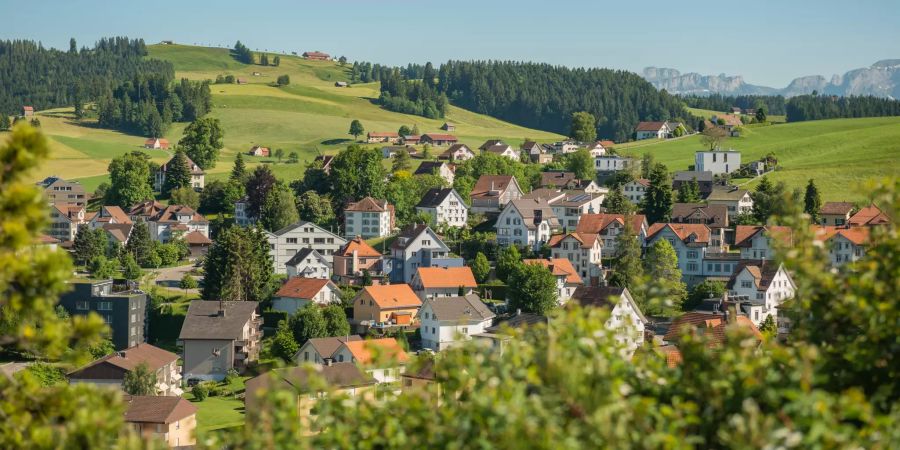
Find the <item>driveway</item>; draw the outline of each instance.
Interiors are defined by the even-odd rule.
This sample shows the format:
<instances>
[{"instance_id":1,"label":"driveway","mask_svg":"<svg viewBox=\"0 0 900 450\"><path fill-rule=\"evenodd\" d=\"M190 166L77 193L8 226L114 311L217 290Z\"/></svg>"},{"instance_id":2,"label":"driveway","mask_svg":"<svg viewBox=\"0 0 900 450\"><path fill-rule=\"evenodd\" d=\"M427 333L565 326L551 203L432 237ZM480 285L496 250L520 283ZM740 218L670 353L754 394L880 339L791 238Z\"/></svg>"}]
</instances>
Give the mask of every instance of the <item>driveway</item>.
<instances>
[{"instance_id":1,"label":"driveway","mask_svg":"<svg viewBox=\"0 0 900 450\"><path fill-rule=\"evenodd\" d=\"M192 263L187 265L162 268L153 270L155 277L155 284L162 287L181 290L180 286L180 281L186 273L190 272L194 268ZM187 289L186 293L199 293L199 289ZM200 282L200 278L196 277Z\"/></svg>"}]
</instances>

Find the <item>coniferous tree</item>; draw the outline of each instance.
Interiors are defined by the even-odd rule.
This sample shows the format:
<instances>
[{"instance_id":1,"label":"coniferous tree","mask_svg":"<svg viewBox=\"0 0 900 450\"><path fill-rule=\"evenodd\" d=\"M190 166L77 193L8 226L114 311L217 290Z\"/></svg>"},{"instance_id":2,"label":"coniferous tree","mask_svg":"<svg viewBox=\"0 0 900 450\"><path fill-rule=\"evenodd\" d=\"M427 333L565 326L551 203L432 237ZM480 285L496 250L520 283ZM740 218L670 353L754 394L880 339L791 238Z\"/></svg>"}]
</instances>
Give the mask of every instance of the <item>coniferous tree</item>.
<instances>
[{"instance_id":1,"label":"coniferous tree","mask_svg":"<svg viewBox=\"0 0 900 450\"><path fill-rule=\"evenodd\" d=\"M678 257L672 245L666 239L658 239L650 249L644 261L645 265L645 273L648 277L651 287L659 290L664 301L655 304L643 305L642 310L645 314L672 316L681 312L683 303L687 295L686 285L682 280L682 274L678 265Z\"/></svg>"},{"instance_id":2,"label":"coniferous tree","mask_svg":"<svg viewBox=\"0 0 900 450\"><path fill-rule=\"evenodd\" d=\"M247 177L246 167L241 153L238 153L235 158L234 164L230 176L230 180L239 182L241 184L245 184Z\"/></svg>"},{"instance_id":3,"label":"coniferous tree","mask_svg":"<svg viewBox=\"0 0 900 450\"><path fill-rule=\"evenodd\" d=\"M758 223L764 224L768 221L770 217L783 215L788 206L785 201L785 187L782 182L772 183L767 177L763 177L751 195L753 202L753 215Z\"/></svg>"},{"instance_id":4,"label":"coniferous tree","mask_svg":"<svg viewBox=\"0 0 900 450\"><path fill-rule=\"evenodd\" d=\"M127 252L123 252L120 263L122 267L123 271L123 275L126 279L131 280L138 280L142 276L142 272L140 267L132 254Z\"/></svg>"},{"instance_id":5,"label":"coniferous tree","mask_svg":"<svg viewBox=\"0 0 900 450\"><path fill-rule=\"evenodd\" d=\"M73 241L73 249L76 262L81 264L85 264L98 256L104 255L105 251L105 246L101 246L102 242L96 238L97 234L87 225L80 226ZM98 230L102 233L104 230Z\"/></svg>"},{"instance_id":6,"label":"coniferous tree","mask_svg":"<svg viewBox=\"0 0 900 450\"><path fill-rule=\"evenodd\" d=\"M273 59L273 65L276 67L280 66L280 56L276 55Z\"/></svg>"},{"instance_id":7,"label":"coniferous tree","mask_svg":"<svg viewBox=\"0 0 900 450\"><path fill-rule=\"evenodd\" d=\"M278 323L277 329L272 341L272 351L273 355L280 358L285 362L292 362L295 355L299 349L299 345L295 339L293 333L288 324L288 321L283 320Z\"/></svg>"},{"instance_id":8,"label":"coniferous tree","mask_svg":"<svg viewBox=\"0 0 900 450\"><path fill-rule=\"evenodd\" d=\"M244 45L239 41L237 41L232 51L233 56L240 62L247 64L254 64L254 57L252 52L249 48Z\"/></svg>"},{"instance_id":9,"label":"coniferous tree","mask_svg":"<svg viewBox=\"0 0 900 450\"><path fill-rule=\"evenodd\" d=\"M613 214L621 214L626 215L634 213L635 208L631 201L623 194L621 186L610 190L609 194L606 196L601 205L606 211L606 213Z\"/></svg>"},{"instance_id":10,"label":"coniferous tree","mask_svg":"<svg viewBox=\"0 0 900 450\"><path fill-rule=\"evenodd\" d=\"M666 166L660 163L656 163L651 170L649 176L650 185L647 188L642 203L642 209L649 223L667 222L671 219L672 205L672 197L671 180Z\"/></svg>"},{"instance_id":11,"label":"coniferous tree","mask_svg":"<svg viewBox=\"0 0 900 450\"><path fill-rule=\"evenodd\" d=\"M690 182L682 183L679 187L677 197L677 203L697 203L702 200L700 194L699 185L695 177Z\"/></svg>"},{"instance_id":12,"label":"coniferous tree","mask_svg":"<svg viewBox=\"0 0 900 450\"><path fill-rule=\"evenodd\" d=\"M141 267L154 267L153 260L155 253L149 230L148 224L140 220L133 225L132 232L126 245L125 250L132 255Z\"/></svg>"},{"instance_id":13,"label":"coniferous tree","mask_svg":"<svg viewBox=\"0 0 900 450\"><path fill-rule=\"evenodd\" d=\"M259 219L266 201L270 193L276 185L277 179L268 165L263 164L256 167L247 180L245 190L248 202L248 213L251 217Z\"/></svg>"},{"instance_id":14,"label":"coniferous tree","mask_svg":"<svg viewBox=\"0 0 900 450\"><path fill-rule=\"evenodd\" d=\"M255 228L246 228L232 226L219 232L204 261L204 281L201 293L202 298L209 300L244 301L262 301L268 299L272 292L273 265L269 252L269 245L264 232Z\"/></svg>"},{"instance_id":15,"label":"coniferous tree","mask_svg":"<svg viewBox=\"0 0 900 450\"><path fill-rule=\"evenodd\" d=\"M628 288L635 300L639 302L643 300L643 287L644 273L641 256L641 248L632 225L632 216L625 216L622 230L615 240L616 244L616 252L615 259L611 266L613 273L608 284Z\"/></svg>"},{"instance_id":16,"label":"coniferous tree","mask_svg":"<svg viewBox=\"0 0 900 450\"><path fill-rule=\"evenodd\" d=\"M407 150L405 149L401 149L396 153L392 162L392 172L404 171L408 171L411 167L411 159Z\"/></svg>"},{"instance_id":17,"label":"coniferous tree","mask_svg":"<svg viewBox=\"0 0 900 450\"><path fill-rule=\"evenodd\" d=\"M186 186L190 188L192 175L187 157L181 149L177 149L173 157L166 165L165 180L163 186L163 193L168 196L172 191Z\"/></svg>"},{"instance_id":18,"label":"coniferous tree","mask_svg":"<svg viewBox=\"0 0 900 450\"><path fill-rule=\"evenodd\" d=\"M0 112L0 131L5 131L10 129L11 125L9 117L5 112Z\"/></svg>"},{"instance_id":19,"label":"coniferous tree","mask_svg":"<svg viewBox=\"0 0 900 450\"><path fill-rule=\"evenodd\" d=\"M806 188L804 199L804 212L809 215L812 222L817 224L819 221L819 212L821 208L821 197L817 187L812 179L810 179Z\"/></svg>"}]
</instances>

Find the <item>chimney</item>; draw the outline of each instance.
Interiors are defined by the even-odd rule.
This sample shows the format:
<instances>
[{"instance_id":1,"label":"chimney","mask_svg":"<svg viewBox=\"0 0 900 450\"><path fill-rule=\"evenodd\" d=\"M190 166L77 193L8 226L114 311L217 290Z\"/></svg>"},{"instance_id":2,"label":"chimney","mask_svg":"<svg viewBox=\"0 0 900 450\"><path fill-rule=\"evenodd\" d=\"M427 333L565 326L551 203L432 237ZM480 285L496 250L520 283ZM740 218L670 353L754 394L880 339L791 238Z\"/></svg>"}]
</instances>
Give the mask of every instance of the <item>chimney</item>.
<instances>
[{"instance_id":1,"label":"chimney","mask_svg":"<svg viewBox=\"0 0 900 450\"><path fill-rule=\"evenodd\" d=\"M217 311L217 316L220 317L225 317L226 313L226 308L224 299L220 299L218 313Z\"/></svg>"},{"instance_id":2,"label":"chimney","mask_svg":"<svg viewBox=\"0 0 900 450\"><path fill-rule=\"evenodd\" d=\"M118 356L122 358L126 358L126 354L127 354L125 350L124 350L117 352Z\"/></svg>"},{"instance_id":3,"label":"chimney","mask_svg":"<svg viewBox=\"0 0 900 450\"><path fill-rule=\"evenodd\" d=\"M333 358L324 358L324 365L330 367L331 365L332 367L334 362Z\"/></svg>"}]
</instances>

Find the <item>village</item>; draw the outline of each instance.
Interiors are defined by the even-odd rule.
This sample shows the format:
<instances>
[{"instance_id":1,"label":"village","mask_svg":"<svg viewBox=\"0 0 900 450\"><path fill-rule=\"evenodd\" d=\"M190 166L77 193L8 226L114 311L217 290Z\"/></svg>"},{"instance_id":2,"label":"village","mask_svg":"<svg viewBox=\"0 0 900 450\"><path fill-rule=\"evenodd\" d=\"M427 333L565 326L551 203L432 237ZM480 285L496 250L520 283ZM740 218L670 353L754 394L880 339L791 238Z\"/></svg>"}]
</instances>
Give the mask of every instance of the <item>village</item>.
<instances>
[{"instance_id":1,"label":"village","mask_svg":"<svg viewBox=\"0 0 900 450\"><path fill-rule=\"evenodd\" d=\"M712 337L710 345L723 345L726 326L742 327L758 339L790 340L792 324L780 310L789 306L797 288L792 273L779 262L779 253L797 243L794 231L755 213L773 201L763 189L750 190L731 183L732 177L763 178L778 165L774 155L757 161L742 161L740 150L721 148L740 126L739 119L708 122L709 148L696 150L695 165L671 172L648 157L626 156L612 140L543 142L526 141L516 148L496 138L470 147L453 134L458 126L448 122L438 132L418 134L371 130L355 150L389 161L422 159L412 174L402 166L375 183L388 183L396 177L428 177L435 182L416 202L400 205L367 194L355 197L333 212L337 224L321 225L310 216L274 229L266 229L254 191L234 202L229 225L192 207L153 197L127 207L100 204L77 182L49 176L38 184L50 207L50 226L37 245L66 250L80 263L58 305L70 316L98 314L110 328L110 352L65 374L69 383L89 383L127 391L126 421L143 434L159 436L172 447L194 445L197 427L216 428L199 412L218 397L243 406L248 415L260 406L257 394L278 385L308 384L312 366L327 385L314 394L298 394L297 404L305 424L314 419L316 399L336 393L373 399L377 392L427 392L434 388L442 351L471 344L499 352L522 330L547 324L556 310L574 307L604 309L625 361L639 354L655 354L673 367L681 363L680 338L688 327ZM819 201L814 194L806 209L814 239L830 249L831 265L837 269L865 256L872 228L890 223L877 205ZM153 174L154 192L173 188L170 178L178 174L182 186L199 193L207 186L204 170L180 152ZM518 167L532 166L537 177L525 179L518 173L482 173L461 192L460 165L504 167L503 159ZM688 133L680 122L640 122L635 129L635 139L676 139ZM272 289L261 294L221 277L237 277L230 265L249 264L239 270L265 273ZM256 250L238 246L225 238L228 227L259 239ZM319 156L310 164L327 178L344 152ZM650 303L644 284L658 282L669 297L667 306ZM156 264L136 266L146 248L155 248ZM257 145L247 151L247 157L272 157L270 148ZM146 140L145 149L169 149L165 138ZM162 300L183 315L160 315ZM132 393L135 378L143 379L151 388ZM651 281L628 271L636 265ZM213 270L218 270L218 288L211 288ZM106 264L125 255L122 266ZM229 255L213 264L213 254Z\"/></svg>"}]
</instances>

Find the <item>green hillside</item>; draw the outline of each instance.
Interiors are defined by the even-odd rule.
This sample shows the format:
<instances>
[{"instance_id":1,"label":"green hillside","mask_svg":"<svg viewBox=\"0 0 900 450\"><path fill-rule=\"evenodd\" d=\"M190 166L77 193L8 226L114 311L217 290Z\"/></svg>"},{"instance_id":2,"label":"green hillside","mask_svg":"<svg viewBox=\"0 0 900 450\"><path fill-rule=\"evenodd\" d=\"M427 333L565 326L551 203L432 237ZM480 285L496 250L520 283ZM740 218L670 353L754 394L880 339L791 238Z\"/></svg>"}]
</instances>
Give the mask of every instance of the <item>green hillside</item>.
<instances>
[{"instance_id":1,"label":"green hillside","mask_svg":"<svg viewBox=\"0 0 900 450\"><path fill-rule=\"evenodd\" d=\"M761 158L771 151L775 153L782 169L767 176L773 180L785 182L789 188L804 187L810 178L814 178L825 200L864 200L866 196L855 189L859 183L872 178L900 176L900 117L841 119L746 127L741 138L728 138L722 146L742 151L742 161ZM694 152L703 148L697 135L684 138L665 141L641 141L623 145L617 148L622 153L639 156L646 152L652 153L657 161L664 163L672 170L685 170L694 163Z\"/></svg>"},{"instance_id":2,"label":"green hillside","mask_svg":"<svg viewBox=\"0 0 900 450\"><path fill-rule=\"evenodd\" d=\"M256 144L300 154L301 164L275 164L274 170L278 176L290 179L301 177L304 162L313 159L317 153L333 153L351 143L353 137L347 134L350 122L359 118L367 131L397 131L401 125L417 126L422 133L437 132L445 120L457 125L455 133L465 144L478 146L486 139L501 138L514 145L527 137L544 143L562 138L555 134L529 129L451 106L445 119L435 120L387 111L372 102L380 94L377 82L338 89L333 82L347 80L347 69L334 62L308 61L289 55L281 55L280 67L241 64L235 61L226 49L171 45L154 45L149 47L151 57L171 61L176 69L176 76L194 79L215 79L217 75L232 75L246 80L247 84L211 85L214 107L211 116L220 119L225 130L225 146L217 166L208 172L211 179L228 176L234 156ZM42 127L52 141L53 159L33 175L36 180L50 174L80 179L90 190L104 180L108 162L113 156L141 147L144 138L98 128L91 121L75 122L70 110L63 109L39 113ZM179 139L185 124L174 124L166 136L173 144ZM290 75L291 85L282 88L271 86L279 75ZM168 157L166 152L152 151L155 160L163 161ZM249 165L265 162L260 158L247 157Z\"/></svg>"}]
</instances>

